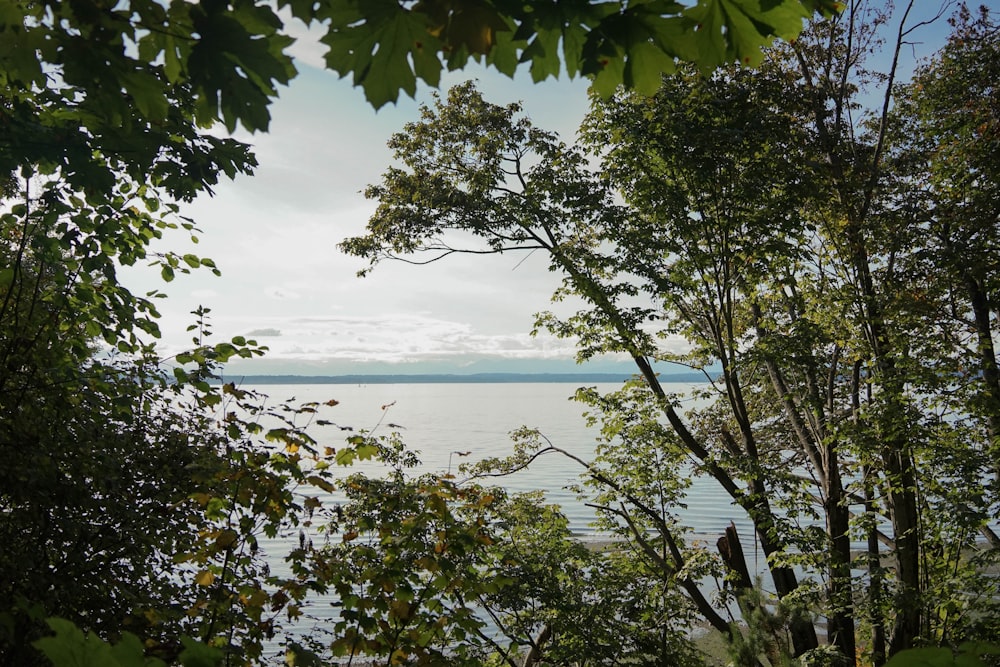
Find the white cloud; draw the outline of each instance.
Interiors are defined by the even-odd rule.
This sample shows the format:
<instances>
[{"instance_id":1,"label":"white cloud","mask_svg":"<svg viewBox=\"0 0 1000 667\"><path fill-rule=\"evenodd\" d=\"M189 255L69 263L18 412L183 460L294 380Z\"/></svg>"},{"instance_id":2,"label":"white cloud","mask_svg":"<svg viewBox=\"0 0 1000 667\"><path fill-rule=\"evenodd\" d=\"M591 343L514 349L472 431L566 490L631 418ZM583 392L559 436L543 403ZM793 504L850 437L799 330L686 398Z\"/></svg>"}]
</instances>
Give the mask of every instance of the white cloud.
<instances>
[{"instance_id":1,"label":"white cloud","mask_svg":"<svg viewBox=\"0 0 1000 667\"><path fill-rule=\"evenodd\" d=\"M166 239L161 247L213 258L223 273L221 279L201 270L163 286L156 270L130 269L123 274L137 293L160 287L171 297L158 303L165 354L190 346L191 311L200 304L211 309L210 326L219 341L238 335L261 338L270 349L266 360L323 363L327 361L405 363L439 360L462 365L478 359L570 359L575 351L567 341L529 337L534 312L546 309L559 278L548 273L545 256L452 257L424 268L386 262L365 279L355 277L364 261L343 255L336 246L347 237L362 234L375 205L360 194L393 161L385 141L417 116L418 103L404 99L375 113L357 88L320 69L322 47L309 37L293 47L301 74L272 107L271 133L251 137L260 165L253 176L219 184L215 198L202 197L183 210L203 231L196 247L181 233ZM582 83L554 82L535 87L526 76L516 81L480 72L482 91L497 104L525 98L528 111L542 127L572 133L586 109L586 86ZM467 73L450 73L443 86L465 79Z\"/></svg>"},{"instance_id":2,"label":"white cloud","mask_svg":"<svg viewBox=\"0 0 1000 667\"><path fill-rule=\"evenodd\" d=\"M403 363L476 357L502 359L540 359L571 358L575 350L570 342L546 336L533 338L526 333L486 333L475 331L468 323L406 313L400 313L371 317L306 317L269 323L255 319L252 327L245 328L243 335L260 337L265 335L274 337L264 342L269 346L268 358L273 361L289 360L344 361Z\"/></svg>"}]
</instances>

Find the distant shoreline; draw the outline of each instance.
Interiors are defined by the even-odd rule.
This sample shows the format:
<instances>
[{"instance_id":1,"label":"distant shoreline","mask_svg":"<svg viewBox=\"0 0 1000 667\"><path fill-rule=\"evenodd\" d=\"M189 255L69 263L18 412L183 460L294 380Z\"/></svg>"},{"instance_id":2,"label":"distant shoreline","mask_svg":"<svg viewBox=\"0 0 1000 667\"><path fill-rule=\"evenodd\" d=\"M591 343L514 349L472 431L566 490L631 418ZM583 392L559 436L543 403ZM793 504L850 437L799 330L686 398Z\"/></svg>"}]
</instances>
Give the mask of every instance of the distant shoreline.
<instances>
[{"instance_id":1,"label":"distant shoreline","mask_svg":"<svg viewBox=\"0 0 1000 667\"><path fill-rule=\"evenodd\" d=\"M327 376L283 375L228 375L223 378L224 382L238 382L245 385L334 384L398 384L515 383L621 383L635 375L619 373L475 373L471 374L358 374ZM692 372L660 375L661 382L668 383L706 382L704 374Z\"/></svg>"}]
</instances>

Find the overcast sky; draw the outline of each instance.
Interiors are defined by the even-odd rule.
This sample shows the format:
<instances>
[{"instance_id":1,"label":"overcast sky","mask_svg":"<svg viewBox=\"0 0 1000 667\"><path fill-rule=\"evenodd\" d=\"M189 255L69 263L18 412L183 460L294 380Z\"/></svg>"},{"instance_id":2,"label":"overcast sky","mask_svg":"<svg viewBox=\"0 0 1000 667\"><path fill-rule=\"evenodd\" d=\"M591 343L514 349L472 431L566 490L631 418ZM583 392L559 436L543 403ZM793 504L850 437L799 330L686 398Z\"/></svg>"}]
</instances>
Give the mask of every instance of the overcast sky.
<instances>
[{"instance_id":1,"label":"overcast sky","mask_svg":"<svg viewBox=\"0 0 1000 667\"><path fill-rule=\"evenodd\" d=\"M220 278L202 270L163 285L155 271L129 270L124 280L138 292L159 288L170 295L160 303L163 353L172 354L190 345L191 311L199 305L210 308L216 342L241 334L271 348L265 359L231 364L229 373L283 373L308 374L463 372L508 370L526 372L574 371L572 343L544 336L530 337L534 313L550 308L549 297L558 283L541 254L451 258L425 267L384 262L366 279L354 275L364 263L341 254L336 245L346 237L361 234L375 205L360 194L392 161L385 141L417 116L418 104L432 99L424 88L416 101L406 98L375 112L360 92L321 67L320 48L307 38L295 47L299 75L273 105L270 133L249 137L260 165L255 175L219 184L213 197L202 197L182 211L202 228L198 245L191 245L183 235L168 237L161 247L213 258L224 273ZM535 86L525 72L512 80L487 70L473 68L449 75L441 88L475 77L487 100L500 104L521 100L535 125L558 132L569 142L588 108L586 81L550 80ZM632 372L628 360L608 358L579 370Z\"/></svg>"}]
</instances>

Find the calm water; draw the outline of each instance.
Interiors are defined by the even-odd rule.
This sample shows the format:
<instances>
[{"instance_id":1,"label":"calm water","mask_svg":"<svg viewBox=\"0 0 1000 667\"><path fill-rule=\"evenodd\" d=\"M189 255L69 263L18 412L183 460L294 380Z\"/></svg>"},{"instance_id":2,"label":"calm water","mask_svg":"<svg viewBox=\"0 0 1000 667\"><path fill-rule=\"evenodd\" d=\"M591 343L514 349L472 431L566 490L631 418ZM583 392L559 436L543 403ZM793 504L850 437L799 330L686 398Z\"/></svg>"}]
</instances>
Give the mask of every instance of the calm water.
<instances>
[{"instance_id":1,"label":"calm water","mask_svg":"<svg viewBox=\"0 0 1000 667\"><path fill-rule=\"evenodd\" d=\"M261 385L254 388L276 400L314 401L322 404L333 398L340 403L333 407L323 406L316 418L334 421L337 425L386 435L396 430L409 448L418 452L424 471L457 472L459 464L511 453L510 432L523 426L539 429L554 445L588 461L593 454L597 429L587 427L583 414L585 406L570 399L577 386L571 383L442 384L305 385ZM538 458L529 469L495 481L514 491L545 490L548 502L561 505L574 531L584 535L594 534L590 524L595 514L566 487L580 481L581 466L555 453ZM741 511L731 505L731 499L708 480L697 480L690 492L684 517L696 534L715 539L733 519L741 523ZM322 443L337 447L348 434L330 426L309 431ZM669 392L686 393L693 384L669 384L664 387ZM620 387L615 384L593 384L604 393Z\"/></svg>"},{"instance_id":2,"label":"calm water","mask_svg":"<svg viewBox=\"0 0 1000 667\"><path fill-rule=\"evenodd\" d=\"M386 435L396 430L410 448L419 452L424 471L457 472L458 464L511 453L510 432L523 426L539 429L556 446L589 461L594 450L597 429L587 427L583 414L585 406L570 399L578 385L570 383L504 383L494 384L263 385L243 388L257 390L277 401L294 398L296 402L337 400L339 404L333 407L323 406L316 418L330 420L341 426ZM553 454L536 459L529 469L495 481L513 491L544 490L548 502L559 504L570 520L571 529L585 539L601 539L590 524L595 515L567 486L578 482L582 467L564 457ZM715 542L732 519L737 523L749 558L754 552L752 531L739 509L733 507L729 497L707 480L696 480L689 493L683 517L696 536ZM286 573L282 556L299 543L296 531L263 544L274 573ZM314 625L319 628L336 613L327 600L314 599L305 611L312 620L298 626L303 631ZM330 425L310 431L321 445L338 447L349 434ZM678 384L664 386L667 392L685 393L694 385ZM282 652L278 644L270 644L267 653L276 657ZM604 393L620 387L616 384L596 384ZM309 493L324 496L319 490L310 489ZM354 467L345 469L345 474L358 469Z\"/></svg>"}]
</instances>

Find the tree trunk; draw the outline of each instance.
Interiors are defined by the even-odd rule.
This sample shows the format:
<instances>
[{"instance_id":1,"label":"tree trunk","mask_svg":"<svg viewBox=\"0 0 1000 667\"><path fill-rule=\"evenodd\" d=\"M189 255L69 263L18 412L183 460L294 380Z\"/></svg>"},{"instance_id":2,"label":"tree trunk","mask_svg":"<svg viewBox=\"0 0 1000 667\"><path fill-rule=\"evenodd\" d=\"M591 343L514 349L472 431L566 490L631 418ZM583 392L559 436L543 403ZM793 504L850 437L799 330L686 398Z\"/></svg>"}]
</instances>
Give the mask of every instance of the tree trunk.
<instances>
[{"instance_id":1,"label":"tree trunk","mask_svg":"<svg viewBox=\"0 0 1000 667\"><path fill-rule=\"evenodd\" d=\"M842 653L847 665L852 666L856 664L856 650L849 527L849 513L841 480L836 448L833 443L826 447L825 456L827 467L827 487L825 491L825 513L827 525L827 534L830 541L829 552L829 603L832 608L828 620L828 641Z\"/></svg>"}]
</instances>

